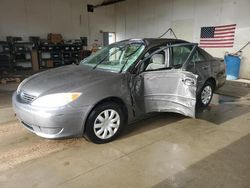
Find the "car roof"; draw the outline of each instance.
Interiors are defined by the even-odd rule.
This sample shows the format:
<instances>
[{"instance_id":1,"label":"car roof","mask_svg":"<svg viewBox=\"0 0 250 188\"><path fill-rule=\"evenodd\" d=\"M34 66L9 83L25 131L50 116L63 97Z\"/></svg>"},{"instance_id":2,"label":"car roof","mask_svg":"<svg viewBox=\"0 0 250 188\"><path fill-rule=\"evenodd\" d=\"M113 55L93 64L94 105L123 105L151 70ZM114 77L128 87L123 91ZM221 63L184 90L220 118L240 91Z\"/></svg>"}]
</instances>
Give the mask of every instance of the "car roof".
<instances>
[{"instance_id":1,"label":"car roof","mask_svg":"<svg viewBox=\"0 0 250 188\"><path fill-rule=\"evenodd\" d=\"M189 42L182 40L178 39L164 38L145 38L144 41L146 41L148 45L152 46L159 45L172 44L187 43Z\"/></svg>"},{"instance_id":2,"label":"car roof","mask_svg":"<svg viewBox=\"0 0 250 188\"><path fill-rule=\"evenodd\" d=\"M159 46L163 45L172 44L189 43L188 41L183 40L179 39L165 38L144 38L140 39L134 39L124 40L127 41L131 42L133 41L142 42L146 44L146 46L150 47L150 48L155 46Z\"/></svg>"}]
</instances>

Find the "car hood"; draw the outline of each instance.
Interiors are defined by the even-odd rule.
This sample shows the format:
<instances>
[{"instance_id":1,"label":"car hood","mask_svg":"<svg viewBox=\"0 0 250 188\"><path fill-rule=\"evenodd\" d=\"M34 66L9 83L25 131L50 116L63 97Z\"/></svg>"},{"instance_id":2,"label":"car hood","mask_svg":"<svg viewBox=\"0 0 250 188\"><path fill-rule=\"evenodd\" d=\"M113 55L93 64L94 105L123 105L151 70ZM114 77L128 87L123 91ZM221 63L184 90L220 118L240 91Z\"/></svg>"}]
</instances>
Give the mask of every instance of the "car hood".
<instances>
[{"instance_id":1,"label":"car hood","mask_svg":"<svg viewBox=\"0 0 250 188\"><path fill-rule=\"evenodd\" d=\"M71 66L66 66L45 71L34 75L26 79L22 84L20 90L33 95L38 96L52 93L65 92L81 92L85 89L94 85L97 83L106 81L111 78L119 76L121 74L109 72L97 70L92 70L94 69L86 66L69 65Z\"/></svg>"}]
</instances>

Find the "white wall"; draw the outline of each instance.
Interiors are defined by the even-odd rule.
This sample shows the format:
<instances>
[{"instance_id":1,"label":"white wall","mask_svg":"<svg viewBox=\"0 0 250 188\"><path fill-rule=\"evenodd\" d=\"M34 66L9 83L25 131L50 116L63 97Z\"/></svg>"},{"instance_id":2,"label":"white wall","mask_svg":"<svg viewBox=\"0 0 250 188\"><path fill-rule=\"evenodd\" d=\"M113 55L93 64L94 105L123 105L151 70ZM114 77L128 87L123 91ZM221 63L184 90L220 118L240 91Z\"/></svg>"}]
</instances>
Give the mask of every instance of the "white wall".
<instances>
[{"instance_id":1,"label":"white wall","mask_svg":"<svg viewBox=\"0 0 250 188\"><path fill-rule=\"evenodd\" d=\"M86 35L89 39L89 44L92 44L95 39L98 39L102 43L102 35L99 30L108 31L115 31L115 17L114 6L106 6L95 9L94 13L87 13L87 4L96 4L103 1L99 0L30 0L0 0L0 40L5 40L6 36L20 36L27 40L28 36L39 36L46 39L48 33L61 33L65 39L75 39Z\"/></svg>"},{"instance_id":2,"label":"white wall","mask_svg":"<svg viewBox=\"0 0 250 188\"><path fill-rule=\"evenodd\" d=\"M159 37L167 28L172 27L179 38L195 42L199 42L200 30L200 26L210 26L236 23L237 27L234 48L226 49L206 49L215 56L223 57L225 51L234 52L244 45L250 38L250 22L249 18L250 12L250 0L128 0L124 2L109 6L102 7L95 9L95 13L87 13L86 8L87 4L96 4L104 0L0 0L0 40L5 40L5 36L20 36L26 39L30 36L39 36L45 39L48 33L61 33L65 39L74 39L83 36L87 36L89 40L89 45L93 43L96 38L102 43L102 35L99 30L113 32L114 30L117 34L117 41L128 38L151 37ZM250 46L244 50L241 68L241 77L250 79Z\"/></svg>"},{"instance_id":3,"label":"white wall","mask_svg":"<svg viewBox=\"0 0 250 188\"><path fill-rule=\"evenodd\" d=\"M171 26L179 38L194 42L199 42L200 32L200 27L205 26L210 26L236 23L237 27L234 48L226 49L207 49L212 55L220 57L224 56L225 51L234 52L243 46L246 42L250 41L250 21L249 17L250 13L250 0L127 0L126 2L115 4L116 16L116 25L117 39L120 40L130 38L153 37L158 37ZM241 67L241 77L250 79L250 46L243 51L243 57ZM165 36L169 38L173 36Z\"/></svg>"}]
</instances>

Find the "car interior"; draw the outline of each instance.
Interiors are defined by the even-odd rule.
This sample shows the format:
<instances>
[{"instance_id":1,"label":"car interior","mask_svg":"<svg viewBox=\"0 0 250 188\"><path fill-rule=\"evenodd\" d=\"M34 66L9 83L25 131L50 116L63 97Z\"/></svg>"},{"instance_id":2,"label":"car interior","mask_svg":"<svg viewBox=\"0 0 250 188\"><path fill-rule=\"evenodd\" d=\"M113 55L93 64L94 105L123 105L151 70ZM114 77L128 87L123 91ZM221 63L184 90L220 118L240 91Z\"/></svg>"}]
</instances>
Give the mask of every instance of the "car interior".
<instances>
[{"instance_id":1,"label":"car interior","mask_svg":"<svg viewBox=\"0 0 250 188\"><path fill-rule=\"evenodd\" d=\"M151 57L149 61L149 63L146 69L146 71L150 70L154 70L164 68L165 66L165 59L164 55L159 53L160 54L156 54Z\"/></svg>"},{"instance_id":2,"label":"car interior","mask_svg":"<svg viewBox=\"0 0 250 188\"><path fill-rule=\"evenodd\" d=\"M151 56L147 62L146 60L146 67L145 71L150 71L164 69L170 68L169 65L168 50L166 50L168 49L164 50L155 54Z\"/></svg>"},{"instance_id":3,"label":"car interior","mask_svg":"<svg viewBox=\"0 0 250 188\"><path fill-rule=\"evenodd\" d=\"M192 50L192 46L175 46L177 47L172 47L172 60L170 63L169 58L169 49L166 49L153 55L147 60L146 59L145 64L143 67L147 67L143 70L147 71L151 71L165 69L169 69L173 68L177 69L181 68L186 61ZM198 60L199 61L203 60L205 59L199 56L197 49L191 60L191 64ZM152 53L156 50L154 48L154 51L150 53ZM146 57L149 56L149 54L147 54Z\"/></svg>"}]
</instances>

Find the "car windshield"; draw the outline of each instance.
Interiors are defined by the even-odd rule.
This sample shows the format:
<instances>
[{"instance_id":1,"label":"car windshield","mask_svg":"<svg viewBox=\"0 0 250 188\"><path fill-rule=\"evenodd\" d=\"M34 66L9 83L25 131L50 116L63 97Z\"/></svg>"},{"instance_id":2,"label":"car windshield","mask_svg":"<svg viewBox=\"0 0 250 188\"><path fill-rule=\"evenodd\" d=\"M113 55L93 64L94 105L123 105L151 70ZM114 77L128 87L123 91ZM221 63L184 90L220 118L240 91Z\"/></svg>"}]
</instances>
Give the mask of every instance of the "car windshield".
<instances>
[{"instance_id":1,"label":"car windshield","mask_svg":"<svg viewBox=\"0 0 250 188\"><path fill-rule=\"evenodd\" d=\"M101 69L112 72L125 72L137 59L141 54L145 48L145 44L136 42L138 43L119 42L105 47L96 53L85 59L79 64L89 66L95 68Z\"/></svg>"}]
</instances>

